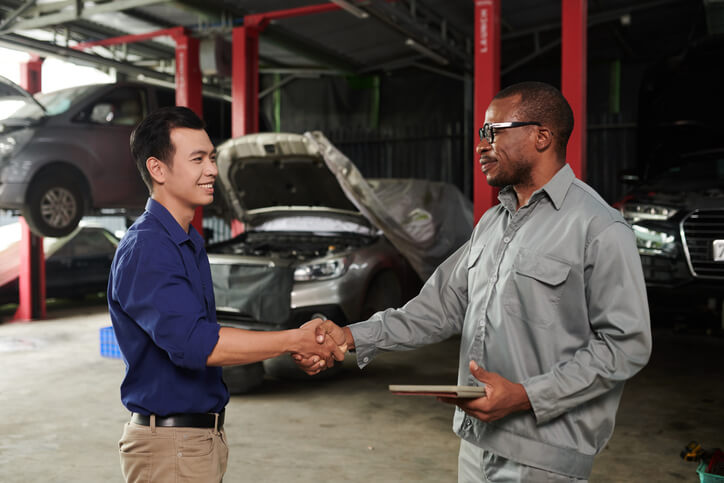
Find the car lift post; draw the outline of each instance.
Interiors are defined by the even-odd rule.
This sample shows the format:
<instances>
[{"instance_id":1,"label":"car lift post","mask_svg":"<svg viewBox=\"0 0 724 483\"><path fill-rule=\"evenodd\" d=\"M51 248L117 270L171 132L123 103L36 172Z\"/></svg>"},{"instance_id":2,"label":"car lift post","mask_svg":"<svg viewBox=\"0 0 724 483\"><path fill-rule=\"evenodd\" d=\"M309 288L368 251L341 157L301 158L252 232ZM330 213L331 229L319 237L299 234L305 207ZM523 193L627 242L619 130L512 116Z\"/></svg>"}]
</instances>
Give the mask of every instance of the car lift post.
<instances>
[{"instance_id":1,"label":"car lift post","mask_svg":"<svg viewBox=\"0 0 724 483\"><path fill-rule=\"evenodd\" d=\"M483 125L487 108L494 96L500 89L500 69L501 33L500 24L502 0L474 0L475 4L474 75L474 145L478 144L478 131ZM474 224L478 221L485 211L497 203L497 190L488 184L478 162L479 156L474 152L473 180L474 184L473 194L474 202Z\"/></svg>"},{"instance_id":2,"label":"car lift post","mask_svg":"<svg viewBox=\"0 0 724 483\"><path fill-rule=\"evenodd\" d=\"M561 50L561 91L568 101L573 111L574 119L574 128L567 147L567 161L578 178L585 180L586 174L586 144L587 122L586 114L587 66L587 0L562 0Z\"/></svg>"},{"instance_id":3,"label":"car lift post","mask_svg":"<svg viewBox=\"0 0 724 483\"><path fill-rule=\"evenodd\" d=\"M43 238L32 233L24 218L20 217L21 240L20 244L20 269L18 281L19 304L12 320L20 322L26 322L36 319L46 319L46 295L45 260L43 246ZM31 94L35 94L41 90L41 78L43 58L33 55L30 60L21 64L20 83L23 88Z\"/></svg>"},{"instance_id":4,"label":"car lift post","mask_svg":"<svg viewBox=\"0 0 724 483\"><path fill-rule=\"evenodd\" d=\"M561 90L571 106L575 121L575 126L567 147L567 160L577 177L585 180L586 170L586 138L587 38L587 0L562 0L562 27ZM500 14L501 0L473 0L475 4L475 33L474 124L476 132L473 139L477 139L477 130L483 125L485 112L489 103L500 88ZM497 190L488 185L478 165L478 155L474 153L474 219L476 223L485 211L496 203Z\"/></svg>"},{"instance_id":5,"label":"car lift post","mask_svg":"<svg viewBox=\"0 0 724 483\"><path fill-rule=\"evenodd\" d=\"M176 94L176 106L187 106L196 113L199 117L203 118L202 81L199 60L199 39L192 37L183 29L177 34L173 36L176 44L176 70L175 74ZM201 236L205 238L202 224L203 220L203 207L197 207L191 223Z\"/></svg>"}]
</instances>

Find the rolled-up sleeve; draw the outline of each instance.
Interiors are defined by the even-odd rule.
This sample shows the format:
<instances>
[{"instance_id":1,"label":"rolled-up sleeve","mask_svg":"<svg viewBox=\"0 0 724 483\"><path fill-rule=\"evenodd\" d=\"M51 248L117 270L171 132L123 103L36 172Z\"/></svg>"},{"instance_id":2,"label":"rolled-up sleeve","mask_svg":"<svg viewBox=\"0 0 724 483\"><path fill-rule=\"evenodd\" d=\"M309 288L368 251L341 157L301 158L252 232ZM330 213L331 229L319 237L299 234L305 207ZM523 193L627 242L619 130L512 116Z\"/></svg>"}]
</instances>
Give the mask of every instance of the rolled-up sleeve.
<instances>
[{"instance_id":1,"label":"rolled-up sleeve","mask_svg":"<svg viewBox=\"0 0 724 483\"><path fill-rule=\"evenodd\" d=\"M650 356L652 345L650 324L645 285L633 234L630 227L621 222L611 224L593 239L586 249L584 275L589 322L594 335L586 345L574 353L572 357L555 364L549 372L533 377L523 383L529 398L538 424L543 424L579 405L602 395L631 377L644 367Z\"/></svg>"},{"instance_id":2,"label":"rolled-up sleeve","mask_svg":"<svg viewBox=\"0 0 724 483\"><path fill-rule=\"evenodd\" d=\"M178 252L181 248L159 237L151 242L147 240L140 241L124 254L124 270L119 270L113 280L112 291L122 310L146 332L157 346L166 352L174 365L190 369L202 369L218 341L220 325L208 320L204 302L195 292L187 270L177 261L182 257ZM135 269L143 266L143 270Z\"/></svg>"},{"instance_id":3,"label":"rolled-up sleeve","mask_svg":"<svg viewBox=\"0 0 724 483\"><path fill-rule=\"evenodd\" d=\"M384 351L410 350L433 343L442 341L461 331L467 305L467 263L470 241L461 247L439 266L423 286L419 294L398 310L391 308L375 314L366 321L350 325L350 329L355 342L358 364L361 369L371 362L379 350Z\"/></svg>"}]
</instances>

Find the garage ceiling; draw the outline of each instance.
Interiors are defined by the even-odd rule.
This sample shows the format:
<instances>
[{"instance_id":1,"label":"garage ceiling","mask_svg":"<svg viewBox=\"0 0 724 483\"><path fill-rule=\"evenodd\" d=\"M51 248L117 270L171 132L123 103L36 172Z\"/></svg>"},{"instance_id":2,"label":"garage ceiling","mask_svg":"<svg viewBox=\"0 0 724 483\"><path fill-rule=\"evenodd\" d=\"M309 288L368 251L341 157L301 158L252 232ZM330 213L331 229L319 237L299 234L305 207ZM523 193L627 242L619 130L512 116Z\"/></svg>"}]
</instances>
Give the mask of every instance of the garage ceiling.
<instances>
[{"instance_id":1,"label":"garage ceiling","mask_svg":"<svg viewBox=\"0 0 724 483\"><path fill-rule=\"evenodd\" d=\"M139 34L181 25L203 40L202 50L208 72L204 82L227 90L230 80L223 73L230 61L229 43L233 26L243 25L244 15L325 3L321 1L249 0L194 0L176 1L142 0L85 1L81 0L0 0L0 45L36 53L42 56L58 56L83 64L111 67L122 73L173 82L174 42L167 36L136 43L78 50L72 48L79 43L132 34ZM345 74L361 75L414 67L458 78L472 72L473 0L368 0L355 3L367 18L361 18L342 10L274 21L260 36L260 61L262 73L276 72L294 75ZM655 0L636 2L625 0L589 0L589 61L620 59L645 62L679 52L697 36L706 35L714 0ZM542 0L505 0L502 5L502 74L508 74L531 64L560 62L560 1ZM416 50L411 43L425 47Z\"/></svg>"}]
</instances>

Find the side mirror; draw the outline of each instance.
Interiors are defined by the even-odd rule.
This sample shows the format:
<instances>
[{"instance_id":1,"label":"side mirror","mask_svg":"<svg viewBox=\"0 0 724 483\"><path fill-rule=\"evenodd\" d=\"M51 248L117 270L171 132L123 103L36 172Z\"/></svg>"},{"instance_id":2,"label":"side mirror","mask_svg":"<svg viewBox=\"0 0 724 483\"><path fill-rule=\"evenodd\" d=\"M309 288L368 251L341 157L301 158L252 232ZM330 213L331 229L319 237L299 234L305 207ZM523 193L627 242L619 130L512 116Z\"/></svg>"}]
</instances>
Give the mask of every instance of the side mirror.
<instances>
[{"instance_id":1,"label":"side mirror","mask_svg":"<svg viewBox=\"0 0 724 483\"><path fill-rule=\"evenodd\" d=\"M92 122L102 124L107 124L113 121L114 117L114 109L112 104L108 103L99 103L94 105L91 113L90 120Z\"/></svg>"}]
</instances>

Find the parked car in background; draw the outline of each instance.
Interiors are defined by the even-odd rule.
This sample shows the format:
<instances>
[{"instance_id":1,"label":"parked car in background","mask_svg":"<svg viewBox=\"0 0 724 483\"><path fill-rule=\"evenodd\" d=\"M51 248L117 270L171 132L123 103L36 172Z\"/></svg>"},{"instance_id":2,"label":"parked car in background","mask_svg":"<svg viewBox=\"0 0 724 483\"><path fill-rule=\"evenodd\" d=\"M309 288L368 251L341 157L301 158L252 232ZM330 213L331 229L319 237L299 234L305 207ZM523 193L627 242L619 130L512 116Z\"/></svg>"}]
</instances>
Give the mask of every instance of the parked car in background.
<instances>
[{"instance_id":1,"label":"parked car in background","mask_svg":"<svg viewBox=\"0 0 724 483\"><path fill-rule=\"evenodd\" d=\"M341 325L364 319L382 309L400 306L418 291L421 283L441 261L469 238L473 220L471 203L452 185L421 180L364 180L352 163L319 133L297 134L261 133L230 140L218 147L217 163L219 170L216 186L231 215L245 224L245 231L233 239L207 247L213 280L219 322L224 325L253 330L279 330L296 328L314 317L328 318ZM286 355L263 363L225 368L223 377L232 392L247 392L262 381L265 370L274 374L301 373Z\"/></svg>"},{"instance_id":2,"label":"parked car in background","mask_svg":"<svg viewBox=\"0 0 724 483\"><path fill-rule=\"evenodd\" d=\"M80 225L71 234L60 238L45 238L43 247L46 259L45 265L46 277L46 298L75 298L106 291L111 263L119 240L110 231L98 226ZM18 303L18 279L20 268L20 249L21 229L19 223L12 223L0 227L0 304Z\"/></svg>"},{"instance_id":3,"label":"parked car in background","mask_svg":"<svg viewBox=\"0 0 724 483\"><path fill-rule=\"evenodd\" d=\"M708 314L710 322L721 324L724 320L722 304L724 297L724 149L695 152L680 156L676 163L661 173L641 183L617 205L634 230L647 284L652 311L687 311L690 317L694 317L694 309L699 308Z\"/></svg>"},{"instance_id":4,"label":"parked car in background","mask_svg":"<svg viewBox=\"0 0 724 483\"><path fill-rule=\"evenodd\" d=\"M37 235L55 237L68 235L77 225L82 216L112 210L120 210L136 214L142 211L149 193L141 179L130 153L129 138L133 128L144 116L157 107L175 105L174 89L139 83L125 83L86 85L32 96L5 78L0 77L0 187L0 208L20 211L31 228ZM220 99L204 98L204 115L210 135L216 143L230 137L230 104Z\"/></svg>"}]
</instances>

